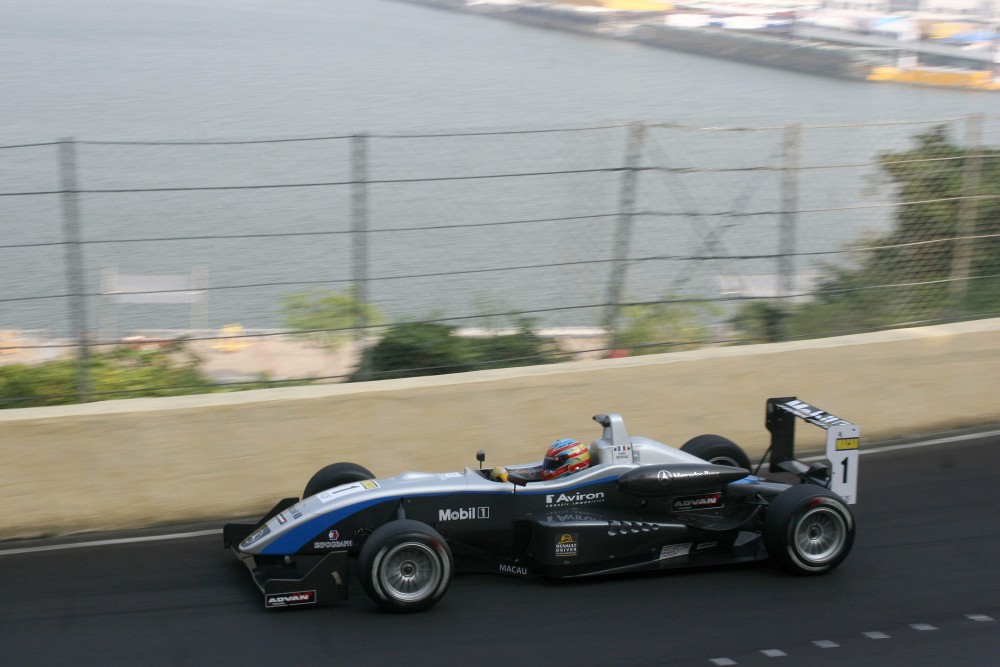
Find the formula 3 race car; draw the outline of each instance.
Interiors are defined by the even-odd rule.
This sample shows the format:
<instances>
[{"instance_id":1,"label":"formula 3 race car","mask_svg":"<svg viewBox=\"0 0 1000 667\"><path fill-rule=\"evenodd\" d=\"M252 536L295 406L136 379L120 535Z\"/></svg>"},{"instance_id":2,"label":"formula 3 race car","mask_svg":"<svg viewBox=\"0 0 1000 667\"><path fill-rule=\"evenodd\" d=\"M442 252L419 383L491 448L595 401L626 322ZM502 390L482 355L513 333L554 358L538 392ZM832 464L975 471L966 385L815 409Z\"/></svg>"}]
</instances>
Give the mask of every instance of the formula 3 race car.
<instances>
[{"instance_id":1,"label":"formula 3 race car","mask_svg":"<svg viewBox=\"0 0 1000 667\"><path fill-rule=\"evenodd\" d=\"M800 483L786 484L751 474L749 458L737 444L717 435L698 435L678 449L644 437L629 436L620 414L594 415L603 435L589 446L590 466L557 479L515 482L482 469L485 453L477 452L480 468L444 473L406 472L395 477L377 478L355 463L335 463L319 470L307 484L302 498L280 500L259 522L225 524L224 541L247 567L270 608L327 604L347 598L349 574L356 571L363 589L381 608L398 613L426 610L443 597L455 571L490 571L508 575L565 578L768 560L787 571L807 575L827 573L846 558L854 542L855 522L849 506L856 501L859 427L798 400L788 397L767 399L766 424L772 443L757 469L770 457L769 471L795 474ZM826 463L807 465L794 459L794 432L797 417L827 430Z\"/></svg>"}]
</instances>

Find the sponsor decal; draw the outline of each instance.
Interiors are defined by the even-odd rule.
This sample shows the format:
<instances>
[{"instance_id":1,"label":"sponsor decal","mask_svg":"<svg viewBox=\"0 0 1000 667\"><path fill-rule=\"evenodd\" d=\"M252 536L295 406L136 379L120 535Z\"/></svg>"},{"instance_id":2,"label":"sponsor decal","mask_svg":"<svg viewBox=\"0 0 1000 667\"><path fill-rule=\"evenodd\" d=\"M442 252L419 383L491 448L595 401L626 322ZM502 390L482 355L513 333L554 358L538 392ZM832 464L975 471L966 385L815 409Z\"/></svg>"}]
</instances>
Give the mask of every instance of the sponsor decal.
<instances>
[{"instance_id":1,"label":"sponsor decal","mask_svg":"<svg viewBox=\"0 0 1000 667\"><path fill-rule=\"evenodd\" d=\"M854 450L859 449L859 437L850 437L848 438L837 438L835 445L837 451Z\"/></svg>"},{"instance_id":2,"label":"sponsor decal","mask_svg":"<svg viewBox=\"0 0 1000 667\"><path fill-rule=\"evenodd\" d=\"M721 493L712 493L708 494L697 495L674 498L672 504L672 511L678 512L707 509L710 509L721 506Z\"/></svg>"},{"instance_id":3,"label":"sponsor decal","mask_svg":"<svg viewBox=\"0 0 1000 667\"><path fill-rule=\"evenodd\" d=\"M616 445L614 447L614 453L613 460L614 464L631 463L633 462L632 446L629 442L628 444Z\"/></svg>"},{"instance_id":4,"label":"sponsor decal","mask_svg":"<svg viewBox=\"0 0 1000 667\"><path fill-rule=\"evenodd\" d=\"M439 473L439 478L442 479L455 478L462 477L464 473L456 472L452 472L448 473Z\"/></svg>"},{"instance_id":5,"label":"sponsor decal","mask_svg":"<svg viewBox=\"0 0 1000 667\"><path fill-rule=\"evenodd\" d=\"M363 490L365 488L369 488L362 485L365 483L352 483L350 484L344 485L331 489L320 492L316 497L323 503L328 503L346 494Z\"/></svg>"},{"instance_id":6,"label":"sponsor decal","mask_svg":"<svg viewBox=\"0 0 1000 667\"><path fill-rule=\"evenodd\" d=\"M794 410L797 416L816 423L823 426L846 425L851 425L849 422L810 405L801 401L793 400L783 404Z\"/></svg>"},{"instance_id":7,"label":"sponsor decal","mask_svg":"<svg viewBox=\"0 0 1000 667\"><path fill-rule=\"evenodd\" d=\"M490 517L490 507L486 506L472 507L456 509L439 509L438 520L441 521L468 520L487 519Z\"/></svg>"},{"instance_id":8,"label":"sponsor decal","mask_svg":"<svg viewBox=\"0 0 1000 667\"><path fill-rule=\"evenodd\" d=\"M327 535L328 539L327 541L313 542L313 548L318 550L325 549L343 549L353 547L353 540L341 540L340 537L339 531L334 529L329 531Z\"/></svg>"},{"instance_id":9,"label":"sponsor decal","mask_svg":"<svg viewBox=\"0 0 1000 667\"><path fill-rule=\"evenodd\" d=\"M582 492L578 491L567 494L563 493L546 495L546 504L551 506L570 505L580 505L600 503L604 501L605 495L603 492Z\"/></svg>"},{"instance_id":10,"label":"sponsor decal","mask_svg":"<svg viewBox=\"0 0 1000 667\"><path fill-rule=\"evenodd\" d=\"M366 480L361 482L361 486L365 489L372 489L380 487L375 480Z\"/></svg>"},{"instance_id":11,"label":"sponsor decal","mask_svg":"<svg viewBox=\"0 0 1000 667\"><path fill-rule=\"evenodd\" d=\"M687 555L690 551L691 543L668 545L662 547L660 554L660 560L668 559L680 556Z\"/></svg>"},{"instance_id":12,"label":"sponsor decal","mask_svg":"<svg viewBox=\"0 0 1000 667\"><path fill-rule=\"evenodd\" d=\"M313 542L313 548L317 550L328 549L344 549L353 547L353 540L331 540L327 541Z\"/></svg>"},{"instance_id":13,"label":"sponsor decal","mask_svg":"<svg viewBox=\"0 0 1000 667\"><path fill-rule=\"evenodd\" d=\"M255 542L270 533L270 528L265 525L257 531L243 540L243 545L247 546Z\"/></svg>"},{"instance_id":14,"label":"sponsor decal","mask_svg":"<svg viewBox=\"0 0 1000 667\"><path fill-rule=\"evenodd\" d=\"M529 574L528 568L524 566L500 563L499 566L499 573L525 576Z\"/></svg>"},{"instance_id":15,"label":"sponsor decal","mask_svg":"<svg viewBox=\"0 0 1000 667\"><path fill-rule=\"evenodd\" d=\"M577 556L578 550L578 534L572 533L568 533L558 536L555 546L555 557L572 557Z\"/></svg>"},{"instance_id":16,"label":"sponsor decal","mask_svg":"<svg viewBox=\"0 0 1000 667\"><path fill-rule=\"evenodd\" d=\"M719 471L705 470L659 470L657 473L657 479L660 484L667 485L675 481L680 482L695 480L711 481L720 477Z\"/></svg>"},{"instance_id":17,"label":"sponsor decal","mask_svg":"<svg viewBox=\"0 0 1000 667\"><path fill-rule=\"evenodd\" d=\"M284 513L279 513L276 517L278 523L283 525L283 524L287 523L287 518L282 514Z\"/></svg>"},{"instance_id":18,"label":"sponsor decal","mask_svg":"<svg viewBox=\"0 0 1000 667\"><path fill-rule=\"evenodd\" d=\"M300 508L296 506L290 509L290 513L293 519L298 519L302 517L302 512Z\"/></svg>"},{"instance_id":19,"label":"sponsor decal","mask_svg":"<svg viewBox=\"0 0 1000 667\"><path fill-rule=\"evenodd\" d=\"M581 513L571 513L573 512L563 513L558 513L548 514L546 518L550 521L564 522L577 521L592 521L596 519L592 515Z\"/></svg>"},{"instance_id":20,"label":"sponsor decal","mask_svg":"<svg viewBox=\"0 0 1000 667\"><path fill-rule=\"evenodd\" d=\"M712 542L700 543L695 547L696 551L712 548L717 546L717 542Z\"/></svg>"},{"instance_id":21,"label":"sponsor decal","mask_svg":"<svg viewBox=\"0 0 1000 667\"><path fill-rule=\"evenodd\" d=\"M267 608L274 608L285 607L308 604L316 604L316 590L308 590L296 592L275 594L269 594L265 596L265 603Z\"/></svg>"}]
</instances>

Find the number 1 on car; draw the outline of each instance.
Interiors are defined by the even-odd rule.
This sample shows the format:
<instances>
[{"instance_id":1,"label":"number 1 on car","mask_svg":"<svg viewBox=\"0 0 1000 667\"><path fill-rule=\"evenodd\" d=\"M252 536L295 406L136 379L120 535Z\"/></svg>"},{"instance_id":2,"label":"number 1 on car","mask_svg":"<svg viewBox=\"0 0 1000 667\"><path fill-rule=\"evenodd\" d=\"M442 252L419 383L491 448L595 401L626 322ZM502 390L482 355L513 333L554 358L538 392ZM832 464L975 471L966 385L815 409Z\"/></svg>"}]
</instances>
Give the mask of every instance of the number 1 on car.
<instances>
[{"instance_id":1,"label":"number 1 on car","mask_svg":"<svg viewBox=\"0 0 1000 667\"><path fill-rule=\"evenodd\" d=\"M831 464L831 473L830 490L844 498L850 504L856 503L858 461L860 440L859 435L859 427L853 423L828 427L827 434L826 455Z\"/></svg>"}]
</instances>

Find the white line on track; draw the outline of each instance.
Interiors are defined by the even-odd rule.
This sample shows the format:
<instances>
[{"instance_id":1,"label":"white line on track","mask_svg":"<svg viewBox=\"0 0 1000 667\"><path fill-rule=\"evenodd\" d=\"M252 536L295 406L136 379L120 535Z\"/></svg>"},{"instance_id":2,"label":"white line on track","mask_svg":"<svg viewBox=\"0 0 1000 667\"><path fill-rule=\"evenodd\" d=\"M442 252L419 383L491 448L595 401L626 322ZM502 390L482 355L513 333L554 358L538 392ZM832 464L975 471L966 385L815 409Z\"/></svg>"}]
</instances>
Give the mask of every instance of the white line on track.
<instances>
[{"instance_id":1,"label":"white line on track","mask_svg":"<svg viewBox=\"0 0 1000 667\"><path fill-rule=\"evenodd\" d=\"M959 435L911 443L892 445L882 447L866 449L863 446L859 451L859 455L863 455L879 453L944 444L959 442L982 438L987 438L996 436L1000 436L1000 430L995 430L980 433ZM825 455L818 455L800 459L804 461L811 461L825 459Z\"/></svg>"},{"instance_id":2,"label":"white line on track","mask_svg":"<svg viewBox=\"0 0 1000 667\"><path fill-rule=\"evenodd\" d=\"M213 529L200 531L128 538L122 538L94 541L0 550L0 556L13 555L80 548L181 539L220 534L222 529ZM861 449L859 454L868 454L938 445L989 437L1000 436L1000 429L979 433L959 435L906 444L892 445L871 449ZM826 458L822 456L815 456L801 459L805 461L811 461Z\"/></svg>"},{"instance_id":3,"label":"white line on track","mask_svg":"<svg viewBox=\"0 0 1000 667\"><path fill-rule=\"evenodd\" d=\"M80 548L145 542L160 541L189 538L221 534L222 529L213 529L192 532L125 538L121 538L93 541L12 549L0 551L0 556L32 553Z\"/></svg>"},{"instance_id":4,"label":"white line on track","mask_svg":"<svg viewBox=\"0 0 1000 667\"><path fill-rule=\"evenodd\" d=\"M709 658L710 663L717 666L734 666L740 664L735 660L728 657ZM869 639L879 640L893 638L889 635L880 631L868 631L860 634ZM788 657L787 653L781 649L764 649L757 651L767 657ZM828 640L818 640L810 642L817 648L822 649L841 647L838 643ZM908 626L914 631L929 631L938 630L937 626L925 623L915 623ZM973 621L988 622L995 621L993 617L982 614L966 614L965 618Z\"/></svg>"}]
</instances>

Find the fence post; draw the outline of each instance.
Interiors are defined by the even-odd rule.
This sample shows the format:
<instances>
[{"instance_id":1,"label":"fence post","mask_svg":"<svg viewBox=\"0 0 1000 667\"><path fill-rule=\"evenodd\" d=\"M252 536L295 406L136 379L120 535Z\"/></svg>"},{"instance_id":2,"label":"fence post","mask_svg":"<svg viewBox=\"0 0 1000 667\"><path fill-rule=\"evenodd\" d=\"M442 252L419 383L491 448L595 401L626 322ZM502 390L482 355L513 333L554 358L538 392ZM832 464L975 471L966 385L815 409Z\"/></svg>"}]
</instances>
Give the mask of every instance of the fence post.
<instances>
[{"instance_id":1,"label":"fence post","mask_svg":"<svg viewBox=\"0 0 1000 667\"><path fill-rule=\"evenodd\" d=\"M952 318L962 315L971 270L972 240L967 238L975 234L978 214L978 197L980 189L983 115L977 114L967 118L965 147L962 168L962 182L955 229L947 310Z\"/></svg>"},{"instance_id":2,"label":"fence post","mask_svg":"<svg viewBox=\"0 0 1000 667\"><path fill-rule=\"evenodd\" d=\"M77 348L76 391L77 402L83 402L90 391L91 382L89 360L89 343L87 331L87 319L86 296L81 227L80 222L75 140L70 137L59 140L59 155L63 208L63 228L67 290L69 301L69 318L72 336L76 338Z\"/></svg>"},{"instance_id":3,"label":"fence post","mask_svg":"<svg viewBox=\"0 0 1000 667\"><path fill-rule=\"evenodd\" d=\"M637 178L642 155L642 148L645 126L641 123L632 123L629 128L620 195L620 206L615 239L614 258L610 279L604 327L610 336L608 347L613 350L617 348L618 342L617 326L623 289L625 284L635 202L637 193Z\"/></svg>"},{"instance_id":4,"label":"fence post","mask_svg":"<svg viewBox=\"0 0 1000 667\"><path fill-rule=\"evenodd\" d=\"M360 364L358 374L360 380L367 380L370 373L370 361L364 353L364 341L369 332L367 311L368 297L368 219L367 215L368 177L368 133L362 133L351 137L352 184L351 207L352 229L352 280L355 303L355 324L354 337L360 357Z\"/></svg>"},{"instance_id":5,"label":"fence post","mask_svg":"<svg viewBox=\"0 0 1000 667\"><path fill-rule=\"evenodd\" d=\"M801 137L801 125L790 125L785 128L782 144L782 160L781 193L782 204L779 224L778 281L778 298L786 298L793 294L795 289L795 272L796 228L798 201ZM780 315L777 320L776 332L777 340L784 340L786 336L785 323L785 308L779 306Z\"/></svg>"}]
</instances>

